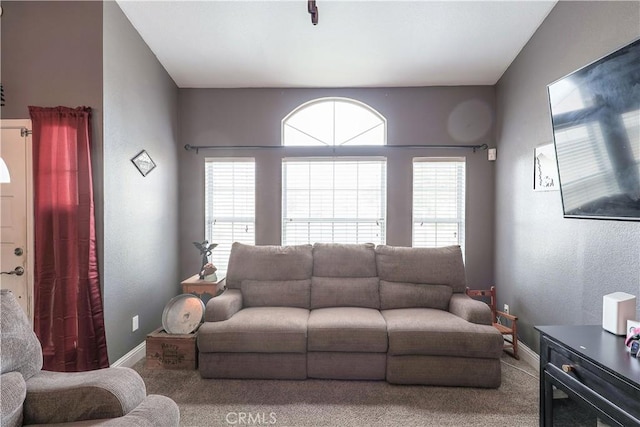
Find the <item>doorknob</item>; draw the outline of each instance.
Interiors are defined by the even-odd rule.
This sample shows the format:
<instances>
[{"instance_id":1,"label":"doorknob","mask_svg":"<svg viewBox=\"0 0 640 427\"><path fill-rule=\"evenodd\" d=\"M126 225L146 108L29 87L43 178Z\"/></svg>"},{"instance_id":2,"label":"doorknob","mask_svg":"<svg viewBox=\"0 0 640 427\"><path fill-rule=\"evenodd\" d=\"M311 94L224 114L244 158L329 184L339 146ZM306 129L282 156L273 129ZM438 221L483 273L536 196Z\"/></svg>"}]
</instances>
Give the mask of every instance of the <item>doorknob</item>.
<instances>
[{"instance_id":1,"label":"doorknob","mask_svg":"<svg viewBox=\"0 0 640 427\"><path fill-rule=\"evenodd\" d=\"M14 254L17 256L22 256L24 252L22 248L18 247L16 249L15 247Z\"/></svg>"},{"instance_id":2,"label":"doorknob","mask_svg":"<svg viewBox=\"0 0 640 427\"><path fill-rule=\"evenodd\" d=\"M21 276L23 275L25 271L23 267L19 266L12 271L8 272L0 272L0 274L14 275Z\"/></svg>"}]
</instances>

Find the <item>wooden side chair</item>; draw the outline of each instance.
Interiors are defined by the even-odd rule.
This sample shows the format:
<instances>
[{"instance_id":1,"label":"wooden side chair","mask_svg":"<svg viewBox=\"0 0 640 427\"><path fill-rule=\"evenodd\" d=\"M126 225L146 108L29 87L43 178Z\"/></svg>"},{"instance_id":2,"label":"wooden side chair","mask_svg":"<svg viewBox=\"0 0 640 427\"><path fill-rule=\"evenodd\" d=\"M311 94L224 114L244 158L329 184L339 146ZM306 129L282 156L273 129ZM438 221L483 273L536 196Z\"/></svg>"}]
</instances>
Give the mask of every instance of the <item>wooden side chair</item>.
<instances>
[{"instance_id":1,"label":"wooden side chair","mask_svg":"<svg viewBox=\"0 0 640 427\"><path fill-rule=\"evenodd\" d=\"M518 352L517 323L517 317L502 311L497 310L497 304L496 289L494 285L488 290L477 290L466 287L466 294L473 298L483 299L490 307L492 314L492 318L493 326L504 336L511 336L510 340L505 338L505 343L504 348L507 353L516 359L519 359Z\"/></svg>"}]
</instances>

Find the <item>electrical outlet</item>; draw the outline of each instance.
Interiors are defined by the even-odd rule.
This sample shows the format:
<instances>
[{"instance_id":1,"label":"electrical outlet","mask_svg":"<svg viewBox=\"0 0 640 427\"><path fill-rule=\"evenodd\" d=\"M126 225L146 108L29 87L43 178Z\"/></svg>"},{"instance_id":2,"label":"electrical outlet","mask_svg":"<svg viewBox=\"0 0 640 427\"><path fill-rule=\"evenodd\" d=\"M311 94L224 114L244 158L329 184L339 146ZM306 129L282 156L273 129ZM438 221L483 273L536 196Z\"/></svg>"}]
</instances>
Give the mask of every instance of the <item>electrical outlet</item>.
<instances>
[{"instance_id":1,"label":"electrical outlet","mask_svg":"<svg viewBox=\"0 0 640 427\"><path fill-rule=\"evenodd\" d=\"M132 332L135 332L139 327L139 319L138 315L135 315L132 319Z\"/></svg>"},{"instance_id":2,"label":"electrical outlet","mask_svg":"<svg viewBox=\"0 0 640 427\"><path fill-rule=\"evenodd\" d=\"M509 306L508 304L504 304L503 311L508 314L509 314Z\"/></svg>"}]
</instances>

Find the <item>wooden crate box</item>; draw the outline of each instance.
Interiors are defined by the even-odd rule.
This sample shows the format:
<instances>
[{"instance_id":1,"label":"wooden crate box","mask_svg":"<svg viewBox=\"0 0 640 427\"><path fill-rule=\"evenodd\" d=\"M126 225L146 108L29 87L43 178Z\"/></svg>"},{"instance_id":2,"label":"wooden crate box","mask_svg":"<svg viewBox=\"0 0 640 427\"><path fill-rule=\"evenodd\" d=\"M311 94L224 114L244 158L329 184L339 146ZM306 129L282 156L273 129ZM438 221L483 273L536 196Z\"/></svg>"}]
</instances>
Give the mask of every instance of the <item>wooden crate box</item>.
<instances>
[{"instance_id":1,"label":"wooden crate box","mask_svg":"<svg viewBox=\"0 0 640 427\"><path fill-rule=\"evenodd\" d=\"M146 367L153 369L197 369L197 350L196 339L197 333L187 334L169 334L160 328L147 335L146 344Z\"/></svg>"}]
</instances>

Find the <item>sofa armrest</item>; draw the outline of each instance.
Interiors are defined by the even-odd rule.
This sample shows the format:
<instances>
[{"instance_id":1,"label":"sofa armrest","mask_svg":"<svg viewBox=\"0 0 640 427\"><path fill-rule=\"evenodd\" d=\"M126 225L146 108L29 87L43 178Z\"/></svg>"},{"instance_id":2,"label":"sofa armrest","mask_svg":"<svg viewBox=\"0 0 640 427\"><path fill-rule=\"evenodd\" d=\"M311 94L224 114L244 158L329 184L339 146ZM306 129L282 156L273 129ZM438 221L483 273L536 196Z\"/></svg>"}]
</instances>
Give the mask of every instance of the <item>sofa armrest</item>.
<instances>
[{"instance_id":1,"label":"sofa armrest","mask_svg":"<svg viewBox=\"0 0 640 427\"><path fill-rule=\"evenodd\" d=\"M10 427L21 426L23 419L23 403L26 396L26 385L23 376L17 371L15 372L7 372L0 375L0 425Z\"/></svg>"},{"instance_id":2,"label":"sofa armrest","mask_svg":"<svg viewBox=\"0 0 640 427\"><path fill-rule=\"evenodd\" d=\"M120 417L88 420L79 421L68 424L52 424L58 427L66 426L83 427L179 427L180 413L178 405L171 399L165 396L159 395L149 395L145 400L132 411L126 415ZM51 424L32 424L31 427L44 427L51 426Z\"/></svg>"},{"instance_id":3,"label":"sofa armrest","mask_svg":"<svg viewBox=\"0 0 640 427\"><path fill-rule=\"evenodd\" d=\"M223 321L230 318L243 307L243 300L241 291L238 289L226 289L222 294L210 299L207 303L205 313L205 322L211 322Z\"/></svg>"},{"instance_id":4,"label":"sofa armrest","mask_svg":"<svg viewBox=\"0 0 640 427\"><path fill-rule=\"evenodd\" d=\"M487 325L492 325L492 316L490 307L485 303L481 301L473 299L467 295L462 293L456 293L452 295L449 306L449 311L453 314L458 316L472 323Z\"/></svg>"},{"instance_id":5,"label":"sofa armrest","mask_svg":"<svg viewBox=\"0 0 640 427\"><path fill-rule=\"evenodd\" d=\"M24 404L24 424L40 424L63 423L78 421L120 417L126 415L143 402L146 396L146 388L144 382L138 373L132 369L123 367L107 368L93 371L69 373L61 372L41 371L26 381L27 389L26 398Z\"/></svg>"},{"instance_id":6,"label":"sofa armrest","mask_svg":"<svg viewBox=\"0 0 640 427\"><path fill-rule=\"evenodd\" d=\"M180 414L178 406L172 399L161 395L149 395L142 403L127 415L117 418L107 419L91 422L91 427L178 427L180 418Z\"/></svg>"}]
</instances>

